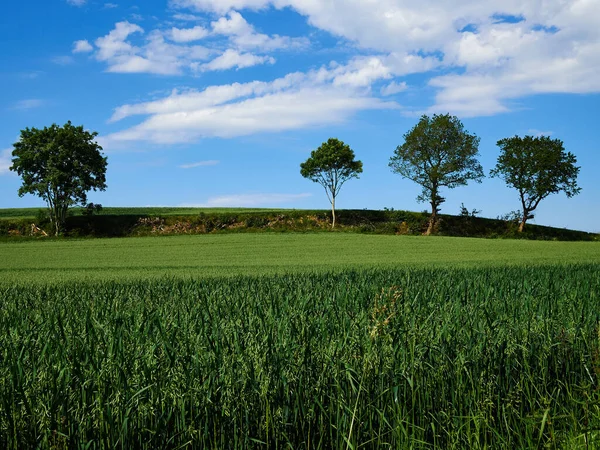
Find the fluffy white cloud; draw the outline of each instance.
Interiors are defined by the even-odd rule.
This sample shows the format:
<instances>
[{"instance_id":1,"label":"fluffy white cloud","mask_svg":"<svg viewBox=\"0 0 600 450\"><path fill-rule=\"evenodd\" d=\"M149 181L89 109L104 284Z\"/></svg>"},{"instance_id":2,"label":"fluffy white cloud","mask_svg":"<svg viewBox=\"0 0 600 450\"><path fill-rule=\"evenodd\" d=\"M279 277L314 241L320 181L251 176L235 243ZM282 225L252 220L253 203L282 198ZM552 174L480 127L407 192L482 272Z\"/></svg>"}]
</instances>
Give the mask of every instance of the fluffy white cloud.
<instances>
[{"instance_id":1,"label":"fluffy white cloud","mask_svg":"<svg viewBox=\"0 0 600 450\"><path fill-rule=\"evenodd\" d=\"M96 58L107 63L109 72L130 73L153 73L167 75L178 74L195 63L206 60L211 55L211 51L201 46L176 45L166 42L162 33L155 30L147 35L142 46L135 46L129 41L130 35L144 34L144 30L140 26L124 21L116 24L114 29L106 36L98 38L95 42L97 49Z\"/></svg>"},{"instance_id":2,"label":"fluffy white cloud","mask_svg":"<svg viewBox=\"0 0 600 450\"><path fill-rule=\"evenodd\" d=\"M0 175L6 174L10 173L9 167L10 168L12 164L12 153L13 149L12 148L8 148L1 151L0 152Z\"/></svg>"},{"instance_id":3,"label":"fluffy white cloud","mask_svg":"<svg viewBox=\"0 0 600 450\"><path fill-rule=\"evenodd\" d=\"M301 48L305 48L309 46L309 41L306 37L294 38L276 35L271 36L256 32L253 26L248 23L239 12L231 11L227 17L222 17L215 21L211 24L214 34L218 34L228 36L232 44L239 49L257 49L264 52L282 49Z\"/></svg>"},{"instance_id":4,"label":"fluffy white cloud","mask_svg":"<svg viewBox=\"0 0 600 450\"><path fill-rule=\"evenodd\" d=\"M270 82L235 83L230 85L212 86L202 91L190 90L182 92L174 91L167 98L149 102L122 106L116 109L110 121L114 122L136 114L150 116L134 127L104 137L106 146L113 146L118 142L147 141L163 144L193 141L203 137L233 137L265 132L274 132L341 123L359 111L372 109L397 108L398 104L383 101L372 96L368 87L362 82L363 76L356 76L374 63L364 59L362 67L357 60L346 66L325 67L306 73L293 73Z\"/></svg>"},{"instance_id":5,"label":"fluffy white cloud","mask_svg":"<svg viewBox=\"0 0 600 450\"><path fill-rule=\"evenodd\" d=\"M144 29L138 25L125 21L116 23L115 28L106 35L95 40L96 51L95 58L107 63L109 72L129 73L153 73L166 75L181 74L187 71L194 73L202 71L236 69L267 63L272 64L276 61L272 56L263 54L275 50L305 48L308 44L308 39L274 35L270 36L256 32L252 26L237 12L232 12L227 16L213 22L210 30L200 26L189 28L180 28L174 27L166 31L156 29L146 34ZM211 45L221 50L224 41L230 48L223 52L198 45L189 45L190 42L201 40L209 36L213 38ZM94 50L87 40L75 41L73 52L81 52ZM214 53L222 53L210 62L205 62ZM191 20L189 16L178 16L182 19ZM165 38L174 41L168 43ZM214 42L215 37L221 41Z\"/></svg>"},{"instance_id":6,"label":"fluffy white cloud","mask_svg":"<svg viewBox=\"0 0 600 450\"><path fill-rule=\"evenodd\" d=\"M431 80L430 85L438 89L436 103L430 110L445 110L466 115L493 114L510 110L516 100L527 95L545 93L585 93L600 92L600 28L596 23L600 13L600 2L592 0L504 0L500 7L496 0L461 0L450 2L431 0L416 2L405 0L330 0L326 2L315 0L172 0L173 5L228 15L228 21L221 24L231 32L243 33L248 28L232 10L290 7L306 17L311 25L346 39L362 49L377 53L394 76L402 76L402 66L410 56L418 57L422 67L417 72L425 72L436 69L445 71ZM417 69L410 61L407 66Z\"/></svg>"},{"instance_id":7,"label":"fluffy white cloud","mask_svg":"<svg viewBox=\"0 0 600 450\"><path fill-rule=\"evenodd\" d=\"M72 52L75 53L88 53L92 51L93 51L93 46L86 40L78 40L73 43L73 47Z\"/></svg>"},{"instance_id":8,"label":"fluffy white cloud","mask_svg":"<svg viewBox=\"0 0 600 450\"><path fill-rule=\"evenodd\" d=\"M234 68L240 69L268 63L271 64L275 64L275 59L267 56L260 56L249 53L240 53L236 50L228 49L221 55L208 63L203 64L198 67L198 70L203 71L213 71L226 70Z\"/></svg>"},{"instance_id":9,"label":"fluffy white cloud","mask_svg":"<svg viewBox=\"0 0 600 450\"><path fill-rule=\"evenodd\" d=\"M179 166L180 168L185 169L195 168L199 167L214 166L219 164L219 160L209 160L205 161L201 161L193 163L184 164Z\"/></svg>"},{"instance_id":10,"label":"fluffy white cloud","mask_svg":"<svg viewBox=\"0 0 600 450\"><path fill-rule=\"evenodd\" d=\"M207 36L210 33L204 27L197 26L187 29L181 29L174 27L171 30L171 37L173 41L178 42L190 42L200 40Z\"/></svg>"},{"instance_id":11,"label":"fluffy white cloud","mask_svg":"<svg viewBox=\"0 0 600 450\"><path fill-rule=\"evenodd\" d=\"M238 194L226 195L209 198L205 204L193 206L204 207L266 207L285 204L300 200L311 196L311 193L292 194L270 193L258 193L254 194ZM193 205L180 205L183 206L191 206Z\"/></svg>"}]
</instances>

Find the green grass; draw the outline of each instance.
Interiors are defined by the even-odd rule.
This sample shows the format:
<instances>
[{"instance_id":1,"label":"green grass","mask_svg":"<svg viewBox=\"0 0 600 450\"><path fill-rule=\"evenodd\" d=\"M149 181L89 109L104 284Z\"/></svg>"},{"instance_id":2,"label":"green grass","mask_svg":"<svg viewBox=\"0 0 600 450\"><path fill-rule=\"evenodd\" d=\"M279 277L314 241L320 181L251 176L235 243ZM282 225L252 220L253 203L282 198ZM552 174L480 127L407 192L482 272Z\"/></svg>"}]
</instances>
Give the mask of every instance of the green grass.
<instances>
[{"instance_id":1,"label":"green grass","mask_svg":"<svg viewBox=\"0 0 600 450\"><path fill-rule=\"evenodd\" d=\"M265 212L271 212L284 211L286 210L262 208L200 208L178 207L106 207L98 214L103 215L128 215L151 216L176 216L197 215L201 213L210 214L217 214ZM40 210L45 211L45 207L37 208L8 208L0 209L0 219L34 219ZM82 215L83 208L71 208L71 213L76 216Z\"/></svg>"},{"instance_id":2,"label":"green grass","mask_svg":"<svg viewBox=\"0 0 600 450\"><path fill-rule=\"evenodd\" d=\"M251 448L338 449L588 449L600 446L600 365L599 320L600 264L452 268L448 267L345 270L341 272L191 280L153 279L128 283L108 281L56 285L0 286L0 448L178 448L243 449ZM220 239L136 240L137 250L149 250L148 266L155 265L159 250L149 242L161 242L166 252L180 252L195 242L222 244L228 240ZM444 247L445 261L457 261L448 249L461 250L454 240L400 239L396 242L433 249L432 241ZM60 245L44 244L46 268L51 255L61 257ZM108 241L112 255L120 242L126 255L134 241ZM284 241L275 239L269 253L275 255ZM71 258L83 247L67 246ZM372 261L374 248L367 246L366 259ZM379 250L389 247L392 241L385 238ZM79 262L95 254L82 251ZM585 254L576 245L569 254ZM534 247L519 257L523 263ZM201 251L195 259L207 258Z\"/></svg>"},{"instance_id":3,"label":"green grass","mask_svg":"<svg viewBox=\"0 0 600 450\"><path fill-rule=\"evenodd\" d=\"M15 240L0 242L0 448L84 448L97 449L120 448L467 449L600 449L600 242L568 242L373 235L341 233L261 233L98 239Z\"/></svg>"},{"instance_id":4,"label":"green grass","mask_svg":"<svg viewBox=\"0 0 600 450\"><path fill-rule=\"evenodd\" d=\"M154 278L158 276L185 277L229 276L283 273L294 271L304 272L353 268L404 266L439 267L526 264L583 263L600 263L600 242L563 242L473 239L464 238L369 235L341 233L326 233L288 234L260 233L106 239L15 241L0 242L0 283L45 283L59 281L98 280L117 280L143 278Z\"/></svg>"}]
</instances>

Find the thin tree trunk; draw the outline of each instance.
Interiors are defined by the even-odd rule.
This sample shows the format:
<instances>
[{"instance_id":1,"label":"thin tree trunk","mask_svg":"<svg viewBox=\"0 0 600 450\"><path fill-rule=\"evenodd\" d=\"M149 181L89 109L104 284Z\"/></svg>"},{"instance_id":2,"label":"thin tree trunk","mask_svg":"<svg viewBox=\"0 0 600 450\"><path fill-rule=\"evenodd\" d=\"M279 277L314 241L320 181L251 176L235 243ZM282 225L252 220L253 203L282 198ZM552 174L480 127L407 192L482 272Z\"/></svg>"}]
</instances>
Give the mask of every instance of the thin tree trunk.
<instances>
[{"instance_id":1,"label":"thin tree trunk","mask_svg":"<svg viewBox=\"0 0 600 450\"><path fill-rule=\"evenodd\" d=\"M437 199L438 197L436 188L432 192L431 202L430 202L432 209L432 213L429 221L428 228L425 234L428 236L432 234L435 228L437 221L438 206L439 206Z\"/></svg>"},{"instance_id":2,"label":"thin tree trunk","mask_svg":"<svg viewBox=\"0 0 600 450\"><path fill-rule=\"evenodd\" d=\"M332 207L332 229L335 228L336 219L335 210L335 197L332 197L332 203L331 201Z\"/></svg>"},{"instance_id":3,"label":"thin tree trunk","mask_svg":"<svg viewBox=\"0 0 600 450\"><path fill-rule=\"evenodd\" d=\"M425 234L425 235L430 236L434 230L435 226L437 222L437 207L433 209L432 214L429 221L428 228Z\"/></svg>"},{"instance_id":4,"label":"thin tree trunk","mask_svg":"<svg viewBox=\"0 0 600 450\"><path fill-rule=\"evenodd\" d=\"M523 214L523 217L519 226L518 232L521 233L523 232L525 225L529 214L526 210Z\"/></svg>"},{"instance_id":5,"label":"thin tree trunk","mask_svg":"<svg viewBox=\"0 0 600 450\"><path fill-rule=\"evenodd\" d=\"M523 215L522 220L519 226L518 232L521 233L523 232L525 225L530 213L530 211L527 207L523 194L521 192L521 199L523 211L522 210Z\"/></svg>"}]
</instances>

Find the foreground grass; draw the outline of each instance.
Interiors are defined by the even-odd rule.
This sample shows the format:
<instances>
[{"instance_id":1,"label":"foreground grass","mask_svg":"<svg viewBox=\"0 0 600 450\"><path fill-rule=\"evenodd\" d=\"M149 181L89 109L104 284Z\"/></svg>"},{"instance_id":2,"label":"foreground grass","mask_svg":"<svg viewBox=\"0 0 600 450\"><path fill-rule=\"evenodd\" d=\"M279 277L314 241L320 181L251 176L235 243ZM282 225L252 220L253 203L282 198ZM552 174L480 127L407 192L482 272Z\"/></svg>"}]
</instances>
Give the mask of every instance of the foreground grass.
<instances>
[{"instance_id":1,"label":"foreground grass","mask_svg":"<svg viewBox=\"0 0 600 450\"><path fill-rule=\"evenodd\" d=\"M295 448L491 449L598 448L600 423L599 264L467 268L445 268L440 266L470 254L470 264L489 263L495 257L534 262L566 252L567 259L591 258L586 247L521 242L522 250L493 243L434 239L333 240L334 246L309 235L289 240L264 236L246 249L230 237L32 244L28 246L4 246L2 259L19 258L22 266L36 252L45 256L36 267L62 265L65 272L83 263L90 272L105 266L110 274L130 271L132 262L157 268L163 250L170 260L161 270L172 275L174 260L190 263L198 273L220 254L222 266L241 252L235 263L257 273L273 258L280 264L291 264L295 257L309 267L313 256L322 264L349 259L351 263L407 261L423 256L430 264L438 253L438 267L430 269L403 268L346 270L336 273L274 275L197 280L152 279L136 282L96 282L58 285L0 286L0 448ZM97 253L101 261L89 261Z\"/></svg>"},{"instance_id":2,"label":"foreground grass","mask_svg":"<svg viewBox=\"0 0 600 450\"><path fill-rule=\"evenodd\" d=\"M600 242L558 242L472 239L464 238L368 235L337 233L293 234L256 234L240 234L104 239L0 242L0 283L47 283L67 281L149 279L164 276L193 278L302 272L314 272L358 268L412 266L429 267L466 266L470 267L567 263L600 263Z\"/></svg>"}]
</instances>

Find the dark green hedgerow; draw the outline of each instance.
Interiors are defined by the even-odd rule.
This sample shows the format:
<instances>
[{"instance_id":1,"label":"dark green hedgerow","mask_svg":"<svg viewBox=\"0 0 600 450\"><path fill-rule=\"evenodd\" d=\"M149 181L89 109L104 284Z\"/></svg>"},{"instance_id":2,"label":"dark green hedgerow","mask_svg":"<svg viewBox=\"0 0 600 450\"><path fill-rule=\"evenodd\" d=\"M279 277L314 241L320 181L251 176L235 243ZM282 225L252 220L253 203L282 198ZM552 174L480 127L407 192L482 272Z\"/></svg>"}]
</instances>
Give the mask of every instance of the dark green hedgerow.
<instances>
[{"instance_id":1,"label":"dark green hedgerow","mask_svg":"<svg viewBox=\"0 0 600 450\"><path fill-rule=\"evenodd\" d=\"M306 448L451 448L460 449L599 448L600 408L598 385L600 370L599 319L600 266L596 265L571 266L417 270L376 270L204 280L168 279L127 283L114 282L30 287L0 287L0 448Z\"/></svg>"},{"instance_id":2,"label":"dark green hedgerow","mask_svg":"<svg viewBox=\"0 0 600 450\"><path fill-rule=\"evenodd\" d=\"M252 211L236 210L213 211L186 215L176 215L170 209L164 215L128 214L108 214L104 212L98 215L86 216L75 214L67 219L66 232L69 237L125 237L130 236L274 231L279 232L299 232L330 231L330 212L321 210ZM553 240L598 240L598 235L577 231L532 225L527 226L524 233L518 233L518 224L508 221L471 217L442 215L435 232L439 235L491 238L511 238ZM338 225L335 231L386 234L420 235L426 231L429 218L428 214L405 211L383 210L339 210L338 215ZM32 228L32 223L49 233L50 227L47 219L38 213L37 219L0 219L0 236L21 237L42 236L41 231Z\"/></svg>"}]
</instances>

